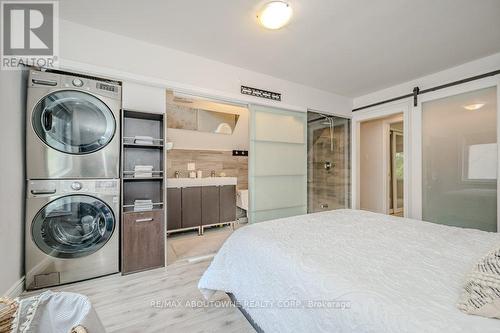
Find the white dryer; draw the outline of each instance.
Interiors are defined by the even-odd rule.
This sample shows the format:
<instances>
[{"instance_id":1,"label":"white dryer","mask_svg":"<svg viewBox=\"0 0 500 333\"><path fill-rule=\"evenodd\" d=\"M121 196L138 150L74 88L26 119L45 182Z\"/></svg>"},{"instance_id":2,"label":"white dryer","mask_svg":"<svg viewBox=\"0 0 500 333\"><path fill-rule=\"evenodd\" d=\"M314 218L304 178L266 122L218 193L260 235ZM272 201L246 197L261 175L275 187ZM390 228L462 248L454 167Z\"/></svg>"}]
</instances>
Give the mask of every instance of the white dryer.
<instances>
[{"instance_id":1,"label":"white dryer","mask_svg":"<svg viewBox=\"0 0 500 333\"><path fill-rule=\"evenodd\" d=\"M88 78L43 71L31 70L29 75L27 96L26 141L27 179L115 178L119 178L120 134L121 85L112 81L101 81Z\"/></svg>"},{"instance_id":2,"label":"white dryer","mask_svg":"<svg viewBox=\"0 0 500 333\"><path fill-rule=\"evenodd\" d=\"M27 290L42 288L91 278L119 272L119 179L109 180L102 179L96 180L29 180L27 186L27 192L25 254L26 286Z\"/></svg>"}]
</instances>

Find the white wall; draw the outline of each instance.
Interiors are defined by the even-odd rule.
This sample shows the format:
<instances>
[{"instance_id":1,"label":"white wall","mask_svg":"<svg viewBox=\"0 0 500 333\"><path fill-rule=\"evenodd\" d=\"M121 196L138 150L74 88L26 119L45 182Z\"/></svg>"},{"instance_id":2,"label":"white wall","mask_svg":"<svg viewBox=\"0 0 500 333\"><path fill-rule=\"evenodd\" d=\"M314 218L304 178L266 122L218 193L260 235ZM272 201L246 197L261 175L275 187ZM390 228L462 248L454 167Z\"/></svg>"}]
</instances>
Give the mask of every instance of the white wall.
<instances>
[{"instance_id":1,"label":"white wall","mask_svg":"<svg viewBox=\"0 0 500 333\"><path fill-rule=\"evenodd\" d=\"M368 121L360 123L360 147L359 151L360 161L360 209L381 213L387 213L388 205L389 167L389 124L396 122L402 121L402 114Z\"/></svg>"},{"instance_id":2,"label":"white wall","mask_svg":"<svg viewBox=\"0 0 500 333\"><path fill-rule=\"evenodd\" d=\"M305 111L309 108L331 113L350 114L352 107L352 100L348 98L241 68L201 57L88 27L83 25L60 20L60 49L61 67L66 69L104 75L124 81L145 83L170 88L177 91L248 103L267 104L296 110ZM282 102L269 101L240 94L240 85L253 86L282 93Z\"/></svg>"},{"instance_id":3,"label":"white wall","mask_svg":"<svg viewBox=\"0 0 500 333\"><path fill-rule=\"evenodd\" d=\"M425 76L403 83L381 90L357 97L353 99L353 108L360 107L399 96L408 94L412 92L413 88L417 86L421 89L429 88L447 83L482 74L500 69L500 53L498 53L493 55L460 65L449 69Z\"/></svg>"},{"instance_id":4,"label":"white wall","mask_svg":"<svg viewBox=\"0 0 500 333\"><path fill-rule=\"evenodd\" d=\"M360 128L361 128L360 137L360 209L376 212L384 213L384 199L381 193L383 189L385 182L383 175L383 120L375 120L361 123Z\"/></svg>"},{"instance_id":5,"label":"white wall","mask_svg":"<svg viewBox=\"0 0 500 333\"><path fill-rule=\"evenodd\" d=\"M158 87L149 86L130 82L123 82L122 91L122 107L125 109L133 110L156 113L165 113L166 102L165 89Z\"/></svg>"},{"instance_id":6,"label":"white wall","mask_svg":"<svg viewBox=\"0 0 500 333\"><path fill-rule=\"evenodd\" d=\"M419 106L413 108L413 102L411 98L359 111L353 113L353 120L358 118L367 119L371 116L375 117L382 113L389 113L402 108L405 113L405 216L418 219L422 217L421 205L422 195L421 182L421 169L422 165L420 123L421 111ZM500 69L500 53L474 61L404 83L365 95L354 98L353 104L355 108L381 101L390 98L410 93L415 86L425 89L466 78L486 73ZM463 92L481 88L484 81L494 81L499 79L490 78L473 82L420 96L419 100L426 98L439 98L436 96ZM353 184L352 199L354 204L359 196L361 184L355 183L358 176L357 158L353 154ZM353 148L358 139L354 134L356 129L354 120L353 122Z\"/></svg>"},{"instance_id":7,"label":"white wall","mask_svg":"<svg viewBox=\"0 0 500 333\"><path fill-rule=\"evenodd\" d=\"M24 165L24 158L25 96L26 84L21 71L0 71L0 113L2 128L0 132L0 155L2 159L0 166L0 209L2 213L0 224L0 296L14 291L23 276L24 226L24 186L25 182Z\"/></svg>"}]
</instances>

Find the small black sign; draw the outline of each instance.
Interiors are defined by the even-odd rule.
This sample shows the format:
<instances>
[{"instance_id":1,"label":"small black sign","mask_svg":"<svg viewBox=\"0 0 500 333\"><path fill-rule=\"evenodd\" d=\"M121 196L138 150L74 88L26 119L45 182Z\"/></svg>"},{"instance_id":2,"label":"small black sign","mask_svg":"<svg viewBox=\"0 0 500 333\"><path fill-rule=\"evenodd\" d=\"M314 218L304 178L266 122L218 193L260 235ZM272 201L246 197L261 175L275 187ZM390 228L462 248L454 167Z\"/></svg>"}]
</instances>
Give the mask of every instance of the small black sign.
<instances>
[{"instance_id":1,"label":"small black sign","mask_svg":"<svg viewBox=\"0 0 500 333\"><path fill-rule=\"evenodd\" d=\"M232 156L248 156L248 151L246 150L233 150L232 152Z\"/></svg>"},{"instance_id":2,"label":"small black sign","mask_svg":"<svg viewBox=\"0 0 500 333\"><path fill-rule=\"evenodd\" d=\"M279 93L264 90L250 87L246 86L241 86L241 94L251 95L252 96L269 99L277 101L281 101L281 94Z\"/></svg>"}]
</instances>

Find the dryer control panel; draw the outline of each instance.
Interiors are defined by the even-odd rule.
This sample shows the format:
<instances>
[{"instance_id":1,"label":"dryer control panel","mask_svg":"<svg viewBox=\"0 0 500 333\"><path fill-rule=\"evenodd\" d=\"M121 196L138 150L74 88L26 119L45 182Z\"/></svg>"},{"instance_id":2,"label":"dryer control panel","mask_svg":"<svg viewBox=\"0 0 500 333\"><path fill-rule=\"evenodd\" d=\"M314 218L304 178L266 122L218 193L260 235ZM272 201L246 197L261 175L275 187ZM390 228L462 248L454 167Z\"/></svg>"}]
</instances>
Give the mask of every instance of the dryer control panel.
<instances>
[{"instance_id":1,"label":"dryer control panel","mask_svg":"<svg viewBox=\"0 0 500 333\"><path fill-rule=\"evenodd\" d=\"M29 86L34 88L39 87L45 88L49 87L84 91L115 99L121 99L121 88L120 84L109 81L102 81L83 76L80 76L68 74L61 74L50 72L31 70L29 80L30 84Z\"/></svg>"},{"instance_id":2,"label":"dryer control panel","mask_svg":"<svg viewBox=\"0 0 500 333\"><path fill-rule=\"evenodd\" d=\"M119 195L119 179L104 179L96 180L78 179L76 180L32 180L28 181L27 192L28 197L53 196L60 195L75 194L79 193L83 194L106 195Z\"/></svg>"}]
</instances>

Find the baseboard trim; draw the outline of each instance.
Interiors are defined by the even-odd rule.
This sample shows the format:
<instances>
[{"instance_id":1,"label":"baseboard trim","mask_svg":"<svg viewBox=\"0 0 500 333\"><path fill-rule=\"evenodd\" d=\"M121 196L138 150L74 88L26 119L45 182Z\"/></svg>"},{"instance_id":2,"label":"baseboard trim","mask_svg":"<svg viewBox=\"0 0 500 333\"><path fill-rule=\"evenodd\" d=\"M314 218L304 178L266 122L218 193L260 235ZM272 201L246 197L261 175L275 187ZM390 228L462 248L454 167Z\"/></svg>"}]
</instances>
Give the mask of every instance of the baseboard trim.
<instances>
[{"instance_id":1,"label":"baseboard trim","mask_svg":"<svg viewBox=\"0 0 500 333\"><path fill-rule=\"evenodd\" d=\"M20 279L10 287L6 293L6 296L10 298L16 298L20 296L24 290L25 278L25 276L24 276Z\"/></svg>"}]
</instances>

